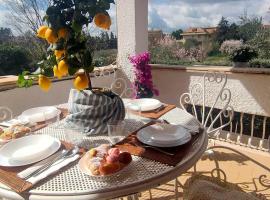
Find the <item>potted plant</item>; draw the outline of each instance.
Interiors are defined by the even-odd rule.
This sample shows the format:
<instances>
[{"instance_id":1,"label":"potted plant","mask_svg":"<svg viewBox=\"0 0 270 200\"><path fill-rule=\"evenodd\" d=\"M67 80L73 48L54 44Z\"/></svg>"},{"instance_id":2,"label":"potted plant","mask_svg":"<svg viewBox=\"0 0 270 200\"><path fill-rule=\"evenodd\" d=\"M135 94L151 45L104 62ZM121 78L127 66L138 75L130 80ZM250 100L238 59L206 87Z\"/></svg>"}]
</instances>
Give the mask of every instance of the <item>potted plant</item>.
<instances>
[{"instance_id":1,"label":"potted plant","mask_svg":"<svg viewBox=\"0 0 270 200\"><path fill-rule=\"evenodd\" d=\"M135 96L137 98L151 98L155 93L155 95L159 95L159 94L158 90L154 88L152 80L151 67L150 63L149 65L150 59L150 54L149 52L145 52L143 53L129 57L130 62L133 64L135 76L135 80L133 84L136 93Z\"/></svg>"},{"instance_id":2,"label":"potted plant","mask_svg":"<svg viewBox=\"0 0 270 200\"><path fill-rule=\"evenodd\" d=\"M230 54L230 58L233 62L234 63L234 67L247 67L249 66L248 62L254 58L255 58L259 55L257 53L251 46L247 45L242 45L232 51Z\"/></svg>"},{"instance_id":3,"label":"potted plant","mask_svg":"<svg viewBox=\"0 0 270 200\"><path fill-rule=\"evenodd\" d=\"M51 86L51 81L49 77L55 77L60 79L67 75L74 76L73 84L75 89L71 89L69 100L69 110L70 114L67 118L67 122L74 123L84 128L85 132L98 133L102 133L106 131L106 122L110 120L119 120L124 118L125 113L123 103L120 97L114 94L110 91L98 88L93 88L89 74L95 69L92 63L92 52L86 47L87 37L85 31L90 23L94 22L97 27L107 30L111 27L111 18L107 11L110 7L110 3L114 3L114 0L93 0L89 1L57 0L52 0L46 12L44 19L46 25L40 27L37 32L38 37L44 39L48 42L48 56L38 63L40 74L30 74L26 71L18 77L18 85L21 87L28 87L32 85L33 81L37 80L40 87L43 91L48 91Z\"/></svg>"}]
</instances>

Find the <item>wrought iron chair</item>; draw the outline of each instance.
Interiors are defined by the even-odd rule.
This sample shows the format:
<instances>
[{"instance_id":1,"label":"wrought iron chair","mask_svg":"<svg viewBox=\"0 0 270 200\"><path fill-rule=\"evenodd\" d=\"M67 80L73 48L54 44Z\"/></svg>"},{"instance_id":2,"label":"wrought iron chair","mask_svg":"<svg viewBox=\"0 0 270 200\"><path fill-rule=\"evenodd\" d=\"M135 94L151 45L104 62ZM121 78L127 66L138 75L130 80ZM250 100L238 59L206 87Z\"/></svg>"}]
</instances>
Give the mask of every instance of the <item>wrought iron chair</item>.
<instances>
[{"instance_id":1,"label":"wrought iron chair","mask_svg":"<svg viewBox=\"0 0 270 200\"><path fill-rule=\"evenodd\" d=\"M227 181L227 177L225 171L222 170L219 164L218 155L218 150L223 149L228 150L239 155L242 159L247 160L265 170L266 174L260 175L256 178L261 185L267 189L270 189L270 182L267 176L270 172L270 168L243 153L238 150L240 146L253 151L257 151L257 150L265 152L269 151L270 144L266 145L270 141L265 138L266 134L266 121L267 117L264 117L263 124L263 131L260 139L254 136L254 123L255 114L252 115L251 134L247 136L243 134L243 112L241 112L240 119L240 133L232 133L232 128L233 124L232 122L234 115L234 109L229 105L231 100L231 91L226 87L227 81L227 77L225 74L213 73L204 74L202 83L198 83L192 86L189 93L182 94L180 98L180 104L183 109L192 113L201 123L209 137L209 146L207 151L206 151L204 159L208 159L215 162L215 168L206 172L199 172L196 168L195 164L193 173L207 173L212 176ZM206 99L210 95L213 100L214 90L218 90L217 95L214 102L210 102ZM178 192L177 186L183 187L180 181L176 180L176 192ZM224 132L222 129L228 126L230 127L230 131ZM238 184L243 187L248 187L244 184ZM237 131L238 122L236 124L236 129ZM258 192L255 185L255 192ZM220 86L218 87L214 86L213 84ZM210 84L211 88L207 88ZM219 108L218 112L215 108ZM257 142L253 143L255 139Z\"/></svg>"}]
</instances>

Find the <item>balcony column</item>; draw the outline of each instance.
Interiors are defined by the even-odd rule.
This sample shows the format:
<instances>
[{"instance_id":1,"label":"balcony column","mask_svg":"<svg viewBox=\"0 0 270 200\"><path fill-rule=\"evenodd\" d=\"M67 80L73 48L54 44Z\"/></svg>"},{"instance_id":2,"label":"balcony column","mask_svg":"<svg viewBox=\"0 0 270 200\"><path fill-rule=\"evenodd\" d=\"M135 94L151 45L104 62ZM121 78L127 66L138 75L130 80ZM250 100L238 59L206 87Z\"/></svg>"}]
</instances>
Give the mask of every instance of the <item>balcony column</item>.
<instances>
[{"instance_id":1,"label":"balcony column","mask_svg":"<svg viewBox=\"0 0 270 200\"><path fill-rule=\"evenodd\" d=\"M128 60L128 56L140 53L148 50L148 0L116 0L116 5L117 9L116 13L117 17L117 24L118 46L118 65L122 70L122 76L126 77L129 81L133 81L134 78L132 66Z\"/></svg>"}]
</instances>

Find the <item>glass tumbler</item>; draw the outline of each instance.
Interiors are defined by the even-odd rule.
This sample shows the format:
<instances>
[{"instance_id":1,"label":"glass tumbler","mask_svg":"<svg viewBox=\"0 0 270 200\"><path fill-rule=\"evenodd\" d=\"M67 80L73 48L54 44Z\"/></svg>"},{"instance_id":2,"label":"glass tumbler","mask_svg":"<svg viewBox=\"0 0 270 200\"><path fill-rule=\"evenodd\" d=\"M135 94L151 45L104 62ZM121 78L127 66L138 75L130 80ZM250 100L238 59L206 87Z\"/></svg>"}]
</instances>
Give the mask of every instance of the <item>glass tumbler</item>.
<instances>
[{"instance_id":1,"label":"glass tumbler","mask_svg":"<svg viewBox=\"0 0 270 200\"><path fill-rule=\"evenodd\" d=\"M124 139L126 135L125 128L125 122L123 121L112 121L114 122L110 122L107 124L108 130L108 134L111 144L113 145L119 142Z\"/></svg>"}]
</instances>

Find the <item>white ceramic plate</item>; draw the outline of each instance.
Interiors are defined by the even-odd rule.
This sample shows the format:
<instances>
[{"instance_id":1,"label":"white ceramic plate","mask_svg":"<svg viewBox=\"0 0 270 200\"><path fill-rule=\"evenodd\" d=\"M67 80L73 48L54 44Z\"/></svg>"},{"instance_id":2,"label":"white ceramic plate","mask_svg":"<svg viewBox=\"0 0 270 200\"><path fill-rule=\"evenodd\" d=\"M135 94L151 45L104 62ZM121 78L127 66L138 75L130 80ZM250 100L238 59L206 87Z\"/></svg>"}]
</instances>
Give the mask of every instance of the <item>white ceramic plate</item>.
<instances>
[{"instance_id":1,"label":"white ceramic plate","mask_svg":"<svg viewBox=\"0 0 270 200\"><path fill-rule=\"evenodd\" d=\"M50 136L46 135L29 135L31 136L27 136L17 139L13 140L2 147L0 149L0 166L13 167L18 166L22 166L34 163L44 159L48 157L54 153L60 148L61 144L59 140Z\"/></svg>"},{"instance_id":2,"label":"white ceramic plate","mask_svg":"<svg viewBox=\"0 0 270 200\"><path fill-rule=\"evenodd\" d=\"M103 176L99 175L93 175L90 170L89 170L87 166L87 162L89 158L88 154L85 154L80 160L78 163L78 166L81 172L92 177L96 179L100 179L101 181L106 179L107 178L111 178L109 177L117 175L119 174L128 168L132 162L130 163L122 169L112 174L104 175Z\"/></svg>"},{"instance_id":3,"label":"white ceramic plate","mask_svg":"<svg viewBox=\"0 0 270 200\"><path fill-rule=\"evenodd\" d=\"M146 144L159 147L169 147L178 146L186 143L191 140L191 135L189 131L183 127L179 125L163 124L156 124L149 126L138 131L137 136L138 140Z\"/></svg>"},{"instance_id":4,"label":"white ceramic plate","mask_svg":"<svg viewBox=\"0 0 270 200\"><path fill-rule=\"evenodd\" d=\"M154 110L162 106L162 104L159 100L151 98L143 98L141 99L134 99L130 101L129 100L128 107L130 109L135 111L139 111L138 110L139 107L141 111L149 111Z\"/></svg>"},{"instance_id":5,"label":"white ceramic plate","mask_svg":"<svg viewBox=\"0 0 270 200\"><path fill-rule=\"evenodd\" d=\"M51 106L46 106L44 107L38 107L29 109L23 112L22 113L18 118L19 120L22 119L26 119L30 122L32 123L41 122L52 119L60 115L61 113L62 112L55 107Z\"/></svg>"}]
</instances>

